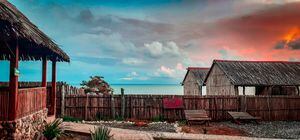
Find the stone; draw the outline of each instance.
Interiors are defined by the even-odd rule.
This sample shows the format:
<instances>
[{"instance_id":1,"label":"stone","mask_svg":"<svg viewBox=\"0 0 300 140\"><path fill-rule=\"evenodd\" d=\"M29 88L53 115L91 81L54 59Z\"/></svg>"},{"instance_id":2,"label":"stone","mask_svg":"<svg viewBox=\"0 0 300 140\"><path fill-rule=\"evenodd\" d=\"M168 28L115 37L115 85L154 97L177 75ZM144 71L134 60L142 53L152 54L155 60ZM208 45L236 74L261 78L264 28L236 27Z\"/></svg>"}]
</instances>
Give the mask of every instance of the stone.
<instances>
[{"instance_id":1,"label":"stone","mask_svg":"<svg viewBox=\"0 0 300 140\"><path fill-rule=\"evenodd\" d=\"M47 113L47 109L46 109L39 111L32 114L16 120L12 122L3 122L0 126L0 140L3 138L4 139L22 139L26 140L33 139L35 134L36 133L41 130L42 130L46 123Z\"/></svg>"}]
</instances>

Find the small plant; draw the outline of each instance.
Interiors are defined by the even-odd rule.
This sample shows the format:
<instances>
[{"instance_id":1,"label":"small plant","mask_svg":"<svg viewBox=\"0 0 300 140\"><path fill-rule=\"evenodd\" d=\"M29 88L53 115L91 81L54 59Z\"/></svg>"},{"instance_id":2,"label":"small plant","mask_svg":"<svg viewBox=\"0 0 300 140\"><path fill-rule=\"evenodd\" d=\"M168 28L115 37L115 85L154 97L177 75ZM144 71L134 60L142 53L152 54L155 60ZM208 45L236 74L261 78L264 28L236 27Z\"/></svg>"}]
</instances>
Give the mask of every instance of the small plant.
<instances>
[{"instance_id":1,"label":"small plant","mask_svg":"<svg viewBox=\"0 0 300 140\"><path fill-rule=\"evenodd\" d=\"M109 120L108 117L104 116L99 112L97 112L96 115L96 120L102 120L106 121Z\"/></svg>"},{"instance_id":2,"label":"small plant","mask_svg":"<svg viewBox=\"0 0 300 140\"><path fill-rule=\"evenodd\" d=\"M51 140L58 137L65 135L63 128L60 126L62 123L63 122L62 119L57 119L52 122L48 124L47 123L43 131L44 138L45 137L48 139L46 140Z\"/></svg>"},{"instance_id":3,"label":"small plant","mask_svg":"<svg viewBox=\"0 0 300 140\"><path fill-rule=\"evenodd\" d=\"M179 122L178 120L178 125L181 126L183 126L187 124L187 120L180 120Z\"/></svg>"},{"instance_id":4,"label":"small plant","mask_svg":"<svg viewBox=\"0 0 300 140\"><path fill-rule=\"evenodd\" d=\"M111 129L107 128L109 127L103 126L99 126L101 127L95 128L95 132L92 132L91 130L91 136L92 140L108 140L112 138L112 137L111 133L110 135Z\"/></svg>"},{"instance_id":5,"label":"small plant","mask_svg":"<svg viewBox=\"0 0 300 140\"><path fill-rule=\"evenodd\" d=\"M165 120L163 115L160 115L155 117L151 120L154 122L163 122Z\"/></svg>"},{"instance_id":6,"label":"small plant","mask_svg":"<svg viewBox=\"0 0 300 140\"><path fill-rule=\"evenodd\" d=\"M81 119L68 116L64 116L63 119L63 121L68 122L77 122L81 121Z\"/></svg>"},{"instance_id":7,"label":"small plant","mask_svg":"<svg viewBox=\"0 0 300 140\"><path fill-rule=\"evenodd\" d=\"M123 121L125 119L121 116L116 116L115 120L118 121Z\"/></svg>"}]
</instances>

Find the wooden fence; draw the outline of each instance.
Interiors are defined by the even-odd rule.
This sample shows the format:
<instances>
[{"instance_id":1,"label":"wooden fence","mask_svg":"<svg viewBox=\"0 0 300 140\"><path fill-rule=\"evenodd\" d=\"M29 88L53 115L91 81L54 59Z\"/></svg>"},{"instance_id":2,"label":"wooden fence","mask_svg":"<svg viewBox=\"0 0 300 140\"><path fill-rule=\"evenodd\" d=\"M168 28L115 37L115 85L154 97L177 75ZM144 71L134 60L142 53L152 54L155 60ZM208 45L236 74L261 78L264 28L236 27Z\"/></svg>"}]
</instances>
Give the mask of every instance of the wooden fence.
<instances>
[{"instance_id":1,"label":"wooden fence","mask_svg":"<svg viewBox=\"0 0 300 140\"><path fill-rule=\"evenodd\" d=\"M41 88L27 88L19 89L18 97L17 114L17 118L21 118L25 116L35 112L43 109L46 108L46 88L39 87ZM2 88L4 87L0 88L0 121L4 121L9 119L8 117L10 109L9 111L9 108L10 105L9 100L9 89L7 88Z\"/></svg>"},{"instance_id":2,"label":"wooden fence","mask_svg":"<svg viewBox=\"0 0 300 140\"><path fill-rule=\"evenodd\" d=\"M122 117L132 119L150 120L154 118L162 117L167 120L177 120L184 119L183 110L196 109L204 109L208 111L210 117L216 121L231 119L230 118L226 111L246 111L255 116L261 117L264 120L272 121L285 120L300 120L300 96L181 96L159 95L127 95L123 96L119 95L110 96L92 95L66 95L64 98L64 106L62 106L64 111L62 115L88 120L105 119L112 119L118 117ZM164 97L171 99L175 97L183 99L183 108L171 109L164 108L163 101Z\"/></svg>"},{"instance_id":3,"label":"wooden fence","mask_svg":"<svg viewBox=\"0 0 300 140\"><path fill-rule=\"evenodd\" d=\"M41 86L41 82L19 82L18 104L17 113L17 118L20 118L27 115L45 108L50 108L51 98L50 99L51 89L51 84L49 81L47 84L47 89L45 88L39 87ZM7 82L0 82L0 121L8 120L9 106L9 83ZM57 82L57 115L61 114L61 94L66 93L69 95L77 94L76 95L84 93L83 92L83 91L75 87L69 85L63 82Z\"/></svg>"},{"instance_id":4,"label":"wooden fence","mask_svg":"<svg viewBox=\"0 0 300 140\"><path fill-rule=\"evenodd\" d=\"M46 96L47 98L46 88L42 87L37 87L39 88L29 88L19 89L18 98L18 99L17 118L21 118L28 115L46 108Z\"/></svg>"},{"instance_id":5,"label":"wooden fence","mask_svg":"<svg viewBox=\"0 0 300 140\"><path fill-rule=\"evenodd\" d=\"M0 88L0 121L4 120L8 120L9 104L9 92L8 88Z\"/></svg>"}]
</instances>

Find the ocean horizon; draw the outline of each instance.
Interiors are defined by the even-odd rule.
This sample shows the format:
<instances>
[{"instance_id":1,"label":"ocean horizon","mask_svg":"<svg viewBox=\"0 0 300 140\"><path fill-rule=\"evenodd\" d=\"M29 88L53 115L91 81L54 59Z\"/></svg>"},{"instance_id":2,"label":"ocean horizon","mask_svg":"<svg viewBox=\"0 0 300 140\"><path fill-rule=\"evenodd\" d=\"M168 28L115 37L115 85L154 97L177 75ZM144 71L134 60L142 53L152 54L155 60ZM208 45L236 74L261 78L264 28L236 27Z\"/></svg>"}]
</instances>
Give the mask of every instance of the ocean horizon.
<instances>
[{"instance_id":1,"label":"ocean horizon","mask_svg":"<svg viewBox=\"0 0 300 140\"><path fill-rule=\"evenodd\" d=\"M143 94L162 95L183 95L183 87L179 84L111 84L111 86L113 89L114 90L114 94L121 94L121 88L123 88L125 94ZM79 87L81 86L76 84L76 85L74 86Z\"/></svg>"},{"instance_id":2,"label":"ocean horizon","mask_svg":"<svg viewBox=\"0 0 300 140\"><path fill-rule=\"evenodd\" d=\"M114 90L114 94L120 94L121 92L121 88L125 89L124 90L124 94L144 94L163 95L183 95L183 88L181 85L177 84L112 84L111 86Z\"/></svg>"}]
</instances>

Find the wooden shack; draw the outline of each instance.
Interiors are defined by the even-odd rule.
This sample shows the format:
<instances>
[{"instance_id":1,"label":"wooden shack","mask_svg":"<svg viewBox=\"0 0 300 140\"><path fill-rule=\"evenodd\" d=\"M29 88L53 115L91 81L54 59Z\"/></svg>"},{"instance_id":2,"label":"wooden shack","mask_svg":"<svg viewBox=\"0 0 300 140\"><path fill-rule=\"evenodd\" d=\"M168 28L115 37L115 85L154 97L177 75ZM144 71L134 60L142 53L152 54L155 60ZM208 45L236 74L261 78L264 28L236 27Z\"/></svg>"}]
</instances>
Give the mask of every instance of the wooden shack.
<instances>
[{"instance_id":1,"label":"wooden shack","mask_svg":"<svg viewBox=\"0 0 300 140\"><path fill-rule=\"evenodd\" d=\"M32 23L14 6L5 0L0 0L0 60L10 62L10 75L8 87L0 87L0 139L32 139L35 132L42 130L44 123L48 116L54 116L56 109L56 62L69 62L69 56L64 52L46 35L41 31ZM41 79L41 84L37 87L28 87L24 88L20 87L18 79L23 73L19 71L19 61L41 61L42 72ZM52 61L52 78L51 83L52 87L50 92L50 102L49 106L46 106L47 96L47 61Z\"/></svg>"},{"instance_id":2,"label":"wooden shack","mask_svg":"<svg viewBox=\"0 0 300 140\"><path fill-rule=\"evenodd\" d=\"M212 65L204 81L206 85L207 95L299 95L300 77L300 62L278 61L241 61L219 60L214 60Z\"/></svg>"},{"instance_id":3,"label":"wooden shack","mask_svg":"<svg viewBox=\"0 0 300 140\"><path fill-rule=\"evenodd\" d=\"M209 70L209 68L195 67L188 67L187 70L187 72L183 80L182 85L184 88L184 95L205 95L206 90L204 85L203 84L204 80L206 75Z\"/></svg>"}]
</instances>

